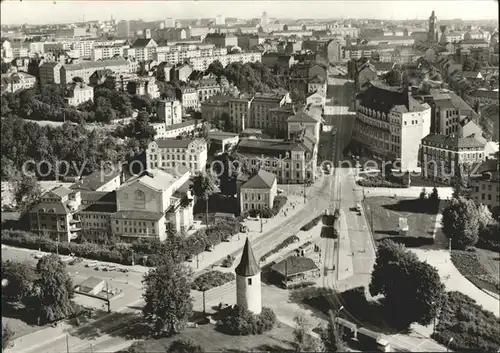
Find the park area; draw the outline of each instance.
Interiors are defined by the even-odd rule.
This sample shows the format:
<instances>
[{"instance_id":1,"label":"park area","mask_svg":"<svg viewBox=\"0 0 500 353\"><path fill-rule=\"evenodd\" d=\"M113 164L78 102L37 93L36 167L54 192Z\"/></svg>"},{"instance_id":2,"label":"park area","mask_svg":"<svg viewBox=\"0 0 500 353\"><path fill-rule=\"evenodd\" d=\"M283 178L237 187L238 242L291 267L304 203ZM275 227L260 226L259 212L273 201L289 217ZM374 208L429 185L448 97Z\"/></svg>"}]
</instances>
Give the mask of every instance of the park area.
<instances>
[{"instance_id":1,"label":"park area","mask_svg":"<svg viewBox=\"0 0 500 353\"><path fill-rule=\"evenodd\" d=\"M199 325L197 328L186 328L178 334L172 337L157 339L149 339L145 341L146 351L151 352L165 352L172 342L178 340L190 340L202 347L207 352L242 352L259 351L276 352L293 351L293 328L283 324L280 324L270 331L260 335L238 336L231 336L218 331L216 325L210 324Z\"/></svg>"},{"instance_id":2,"label":"park area","mask_svg":"<svg viewBox=\"0 0 500 353\"><path fill-rule=\"evenodd\" d=\"M446 207L447 202L441 200L438 207L425 203L429 201L422 201L418 199L379 197L370 197L365 199L365 210L368 221L371 225L373 232L374 240L379 241L389 238L407 245L417 245L432 244L437 237L442 238L440 224L436 222L438 214ZM399 218L407 218L408 230L406 235L400 235L399 228Z\"/></svg>"}]
</instances>

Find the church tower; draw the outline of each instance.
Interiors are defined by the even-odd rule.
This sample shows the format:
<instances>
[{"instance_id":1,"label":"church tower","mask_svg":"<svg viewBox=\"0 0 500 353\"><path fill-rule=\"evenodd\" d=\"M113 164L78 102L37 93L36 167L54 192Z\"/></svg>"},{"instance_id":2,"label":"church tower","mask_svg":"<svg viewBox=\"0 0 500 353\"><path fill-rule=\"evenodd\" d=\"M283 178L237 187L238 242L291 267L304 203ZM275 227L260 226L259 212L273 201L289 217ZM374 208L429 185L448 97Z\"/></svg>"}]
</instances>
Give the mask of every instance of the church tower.
<instances>
[{"instance_id":1,"label":"church tower","mask_svg":"<svg viewBox=\"0 0 500 353\"><path fill-rule=\"evenodd\" d=\"M243 250L240 263L235 269L236 275L236 283L237 305L238 305L256 314L260 314L262 309L261 290L261 270L256 260L248 238L247 237Z\"/></svg>"},{"instance_id":2,"label":"church tower","mask_svg":"<svg viewBox=\"0 0 500 353\"><path fill-rule=\"evenodd\" d=\"M429 19L428 39L428 41L432 42L436 42L438 41L438 37L437 22L437 18L434 11L432 11L432 13Z\"/></svg>"}]
</instances>

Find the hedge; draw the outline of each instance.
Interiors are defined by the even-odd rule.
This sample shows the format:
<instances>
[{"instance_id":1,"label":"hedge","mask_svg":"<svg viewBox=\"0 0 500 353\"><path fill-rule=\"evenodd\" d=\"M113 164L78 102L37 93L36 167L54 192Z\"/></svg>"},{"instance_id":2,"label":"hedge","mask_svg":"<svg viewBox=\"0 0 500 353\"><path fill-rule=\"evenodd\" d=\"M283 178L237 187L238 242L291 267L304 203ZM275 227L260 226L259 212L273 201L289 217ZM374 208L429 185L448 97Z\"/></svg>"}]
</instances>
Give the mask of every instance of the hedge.
<instances>
[{"instance_id":1,"label":"hedge","mask_svg":"<svg viewBox=\"0 0 500 353\"><path fill-rule=\"evenodd\" d=\"M268 258L272 255L277 253L283 249L296 242L300 241L300 239L295 235L293 235L284 240L283 242L278 245L272 250L263 255L260 259L261 262L265 261Z\"/></svg>"},{"instance_id":2,"label":"hedge","mask_svg":"<svg viewBox=\"0 0 500 353\"><path fill-rule=\"evenodd\" d=\"M141 258L145 258L143 265L152 267L158 265L162 258L173 251L172 243L168 242L163 242L153 239L147 239L128 244L118 243L114 244L76 243L59 242L59 254L64 255L75 254L75 256L93 260L111 262L120 264L131 265L133 255L135 263ZM208 245L216 245L222 242L223 238L228 235L232 236L238 233L240 229L240 223L235 219L228 219L215 225L199 230L194 234L188 237L180 239L176 245L180 256L179 260L183 261L189 256L194 256L204 251ZM11 230L4 230L2 233L2 244L18 247L44 251L44 252L56 253L57 242L48 238L38 236L30 232Z\"/></svg>"},{"instance_id":3,"label":"hedge","mask_svg":"<svg viewBox=\"0 0 500 353\"><path fill-rule=\"evenodd\" d=\"M230 309L230 313L224 318L217 323L219 330L227 334L234 335L249 335L262 334L273 329L277 321L275 313L269 308L264 307L260 314L256 315L240 306L236 305L234 308Z\"/></svg>"},{"instance_id":4,"label":"hedge","mask_svg":"<svg viewBox=\"0 0 500 353\"><path fill-rule=\"evenodd\" d=\"M459 351L473 350L483 352L497 352L500 345L500 335L498 335L498 328L500 325L500 320L491 312L485 310L472 299L460 292L448 292L439 318L435 333L430 336L442 345L449 345L450 350ZM454 338L451 342L449 338Z\"/></svg>"},{"instance_id":5,"label":"hedge","mask_svg":"<svg viewBox=\"0 0 500 353\"><path fill-rule=\"evenodd\" d=\"M480 288L486 289L495 293L500 294L500 280L491 275L482 265L479 261L477 253L458 250L452 250L451 255L451 259L456 268L471 282Z\"/></svg>"},{"instance_id":6,"label":"hedge","mask_svg":"<svg viewBox=\"0 0 500 353\"><path fill-rule=\"evenodd\" d=\"M311 286L318 284L317 283L313 281L306 281L304 282L288 284L287 287L287 289L299 289Z\"/></svg>"},{"instance_id":7,"label":"hedge","mask_svg":"<svg viewBox=\"0 0 500 353\"><path fill-rule=\"evenodd\" d=\"M300 228L301 231L307 231L313 228L317 225L318 225L321 220L323 219L323 215L319 215L321 216L318 216Z\"/></svg>"},{"instance_id":8,"label":"hedge","mask_svg":"<svg viewBox=\"0 0 500 353\"><path fill-rule=\"evenodd\" d=\"M285 205L287 202L287 196L283 196L279 195L281 196L276 196L274 200L272 209L271 210L268 206L260 210L254 209L247 212L241 213L243 214L239 217L245 217L249 215L251 217L255 217L259 216L266 219L271 218L279 214L279 213ZM244 218L239 219L242 220L246 218Z\"/></svg>"},{"instance_id":9,"label":"hedge","mask_svg":"<svg viewBox=\"0 0 500 353\"><path fill-rule=\"evenodd\" d=\"M380 187L401 188L405 188L409 187L408 182L408 178L404 177L400 178L399 179L393 176L389 176L386 180L381 175L368 175L364 176L364 179L357 180L357 184L364 187Z\"/></svg>"},{"instance_id":10,"label":"hedge","mask_svg":"<svg viewBox=\"0 0 500 353\"><path fill-rule=\"evenodd\" d=\"M195 279L192 285L192 289L200 291L214 289L212 288L218 287L235 280L235 275L231 272L212 271L203 274Z\"/></svg>"}]
</instances>

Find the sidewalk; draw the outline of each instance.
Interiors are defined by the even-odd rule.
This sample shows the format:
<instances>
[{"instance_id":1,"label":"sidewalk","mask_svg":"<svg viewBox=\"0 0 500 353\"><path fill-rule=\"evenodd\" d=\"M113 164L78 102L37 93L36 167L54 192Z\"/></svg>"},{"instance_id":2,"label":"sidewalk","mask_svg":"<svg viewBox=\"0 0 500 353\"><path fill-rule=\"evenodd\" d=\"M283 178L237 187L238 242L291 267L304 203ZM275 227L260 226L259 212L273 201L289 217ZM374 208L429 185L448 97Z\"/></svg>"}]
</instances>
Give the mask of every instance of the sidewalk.
<instances>
[{"instance_id":1,"label":"sidewalk","mask_svg":"<svg viewBox=\"0 0 500 353\"><path fill-rule=\"evenodd\" d=\"M418 198L423 188L421 187L397 188L384 188L366 187L362 187L356 184L356 190L363 190L365 197L373 197L380 196L389 197L414 198ZM453 192L453 188L449 187L437 187L439 196L441 200L447 199L452 197ZM431 191L431 188L426 188L427 191Z\"/></svg>"},{"instance_id":2,"label":"sidewalk","mask_svg":"<svg viewBox=\"0 0 500 353\"><path fill-rule=\"evenodd\" d=\"M338 256L336 268L337 276L337 281L341 281L350 277L354 275L353 256L351 246L351 242L348 233L348 226L346 220L346 216L343 210L340 210L340 232L338 240L338 244L339 248L337 252Z\"/></svg>"},{"instance_id":3,"label":"sidewalk","mask_svg":"<svg viewBox=\"0 0 500 353\"><path fill-rule=\"evenodd\" d=\"M440 277L448 291L458 291L465 294L473 299L486 310L491 311L495 316L500 317L500 305L498 299L481 290L472 283L458 271L451 260L449 251L445 250L426 250L413 248L409 250L414 252L421 261L425 261L438 270Z\"/></svg>"}]
</instances>

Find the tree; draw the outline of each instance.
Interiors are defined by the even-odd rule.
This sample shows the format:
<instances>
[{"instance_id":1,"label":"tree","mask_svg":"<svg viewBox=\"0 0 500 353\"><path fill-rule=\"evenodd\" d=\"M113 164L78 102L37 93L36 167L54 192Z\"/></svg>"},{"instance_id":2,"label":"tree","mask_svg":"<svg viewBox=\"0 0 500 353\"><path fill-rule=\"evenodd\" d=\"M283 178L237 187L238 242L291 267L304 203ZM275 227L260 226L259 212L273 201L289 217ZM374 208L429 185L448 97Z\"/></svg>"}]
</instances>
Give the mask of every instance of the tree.
<instances>
[{"instance_id":1,"label":"tree","mask_svg":"<svg viewBox=\"0 0 500 353\"><path fill-rule=\"evenodd\" d=\"M306 318L302 315L299 315L293 318L296 325L293 332L295 347L296 345L295 351L298 352L323 352L324 348L322 342L315 339L307 332L310 330L310 325Z\"/></svg>"},{"instance_id":2,"label":"tree","mask_svg":"<svg viewBox=\"0 0 500 353\"><path fill-rule=\"evenodd\" d=\"M10 185L12 194L16 205L21 215L23 215L34 205L39 202L42 195L42 190L40 185L36 178L32 176L24 174L20 176L17 180L13 180Z\"/></svg>"},{"instance_id":3,"label":"tree","mask_svg":"<svg viewBox=\"0 0 500 353\"><path fill-rule=\"evenodd\" d=\"M36 271L40 277L34 282L33 299L30 303L32 304L31 309L35 312L41 323L51 322L65 318L74 313L74 306L72 300L74 293L73 283L66 270L66 265L63 263L58 255L52 254L40 259L37 264Z\"/></svg>"},{"instance_id":4,"label":"tree","mask_svg":"<svg viewBox=\"0 0 500 353\"><path fill-rule=\"evenodd\" d=\"M451 239L453 246L460 249L464 249L477 243L480 226L480 217L476 203L472 200L468 200L463 197L456 198L452 198L450 204L444 209L442 217L443 232L447 237Z\"/></svg>"},{"instance_id":5,"label":"tree","mask_svg":"<svg viewBox=\"0 0 500 353\"><path fill-rule=\"evenodd\" d=\"M167 353L203 353L204 349L193 341L189 340L183 340L179 339L172 342L168 348Z\"/></svg>"},{"instance_id":6,"label":"tree","mask_svg":"<svg viewBox=\"0 0 500 353\"><path fill-rule=\"evenodd\" d=\"M7 280L7 285L2 288L2 296L6 301L19 302L31 294L34 277L34 271L30 266L24 263L9 260L2 263L2 280Z\"/></svg>"},{"instance_id":7,"label":"tree","mask_svg":"<svg viewBox=\"0 0 500 353\"><path fill-rule=\"evenodd\" d=\"M388 240L381 243L377 251L377 257L369 287L372 297L381 294L385 297L384 306L387 313L387 318L400 327L405 328L415 322L425 325L429 324L437 314L437 304L444 296L444 287L435 268L426 263L419 261L415 254L407 251L403 246Z\"/></svg>"},{"instance_id":8,"label":"tree","mask_svg":"<svg viewBox=\"0 0 500 353\"><path fill-rule=\"evenodd\" d=\"M10 69L12 65L10 64L12 63L7 63L2 61L1 64L1 74L6 74Z\"/></svg>"},{"instance_id":9,"label":"tree","mask_svg":"<svg viewBox=\"0 0 500 353\"><path fill-rule=\"evenodd\" d=\"M320 336L325 352L341 352L345 351L345 345L342 339L340 331L338 325L335 321L335 317L331 311L329 314L329 319L327 327L321 330Z\"/></svg>"},{"instance_id":10,"label":"tree","mask_svg":"<svg viewBox=\"0 0 500 353\"><path fill-rule=\"evenodd\" d=\"M11 343L11 341L15 333L10 327L9 325L2 325L2 349L6 349L10 347Z\"/></svg>"},{"instance_id":11,"label":"tree","mask_svg":"<svg viewBox=\"0 0 500 353\"><path fill-rule=\"evenodd\" d=\"M150 120L149 115L146 111L142 111L138 113L136 119L132 123L132 136L138 140L142 149L146 148L149 143L153 140L156 133L155 129L150 125Z\"/></svg>"},{"instance_id":12,"label":"tree","mask_svg":"<svg viewBox=\"0 0 500 353\"><path fill-rule=\"evenodd\" d=\"M215 60L210 64L205 73L208 74L212 73L212 74L216 76L218 81L219 81L220 84L220 77L223 75L224 71L224 67L220 61L219 60Z\"/></svg>"},{"instance_id":13,"label":"tree","mask_svg":"<svg viewBox=\"0 0 500 353\"><path fill-rule=\"evenodd\" d=\"M391 70L385 75L385 79L386 83L390 86L401 86L403 82L402 74L401 71L397 70Z\"/></svg>"},{"instance_id":14,"label":"tree","mask_svg":"<svg viewBox=\"0 0 500 353\"><path fill-rule=\"evenodd\" d=\"M478 212L477 210L478 215L479 227L479 232L481 232L487 228L494 220L492 213L489 208L485 204L477 203L476 205L478 208Z\"/></svg>"},{"instance_id":15,"label":"tree","mask_svg":"<svg viewBox=\"0 0 500 353\"><path fill-rule=\"evenodd\" d=\"M206 223L207 227L209 223L208 220L208 212L209 200L211 195L215 194L218 190L217 186L214 181L212 175L205 173L198 173L195 177L193 181L193 190L196 197L204 200L205 206L206 219Z\"/></svg>"},{"instance_id":16,"label":"tree","mask_svg":"<svg viewBox=\"0 0 500 353\"><path fill-rule=\"evenodd\" d=\"M181 263L175 263L172 259L167 257L160 266L150 270L145 276L143 282L145 290L143 297L145 301L145 305L142 310L143 315L146 321L150 326L153 332L157 335L165 332L170 335L179 332L191 315L193 307L193 300L191 296L191 292L192 274L191 270Z\"/></svg>"}]
</instances>

